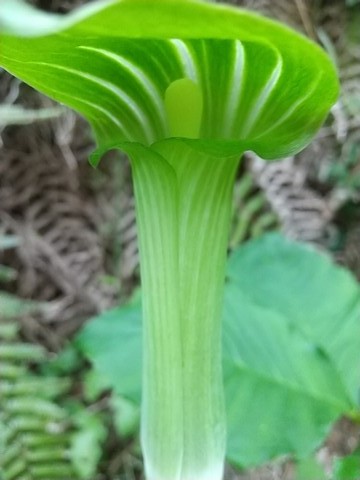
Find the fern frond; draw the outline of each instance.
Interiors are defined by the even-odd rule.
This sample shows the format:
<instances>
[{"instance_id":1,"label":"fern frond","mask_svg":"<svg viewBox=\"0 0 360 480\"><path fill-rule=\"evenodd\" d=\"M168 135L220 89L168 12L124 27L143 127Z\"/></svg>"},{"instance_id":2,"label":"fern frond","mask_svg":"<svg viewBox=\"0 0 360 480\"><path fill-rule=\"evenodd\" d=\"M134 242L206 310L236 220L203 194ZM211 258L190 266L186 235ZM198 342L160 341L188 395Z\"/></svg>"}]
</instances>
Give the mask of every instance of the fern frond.
<instances>
[{"instance_id":1,"label":"fern frond","mask_svg":"<svg viewBox=\"0 0 360 480\"><path fill-rule=\"evenodd\" d=\"M70 442L70 434L66 419L66 412L53 401L68 390L70 385L66 379L42 377L34 374L28 367L29 362L33 365L46 359L46 351L39 346L21 343L18 339L18 331L16 323L8 321L0 324L0 476L1 480L67 480L76 478L68 453Z\"/></svg>"},{"instance_id":2,"label":"fern frond","mask_svg":"<svg viewBox=\"0 0 360 480\"><path fill-rule=\"evenodd\" d=\"M252 173L246 171L238 180L235 185L233 201L233 214L229 245L232 250L234 248L245 240L259 236L266 231L274 229L278 227L278 217L271 209L268 203L265 195L257 186L254 180Z\"/></svg>"}]
</instances>

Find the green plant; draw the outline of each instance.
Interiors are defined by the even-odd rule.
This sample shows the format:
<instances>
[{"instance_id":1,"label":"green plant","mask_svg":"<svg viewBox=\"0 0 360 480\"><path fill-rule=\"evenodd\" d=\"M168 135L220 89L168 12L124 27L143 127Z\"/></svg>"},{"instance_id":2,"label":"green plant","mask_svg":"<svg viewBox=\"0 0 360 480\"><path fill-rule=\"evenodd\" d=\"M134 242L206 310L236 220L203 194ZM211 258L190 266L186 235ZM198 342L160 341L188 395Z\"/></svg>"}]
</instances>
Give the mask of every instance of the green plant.
<instances>
[{"instance_id":1,"label":"green plant","mask_svg":"<svg viewBox=\"0 0 360 480\"><path fill-rule=\"evenodd\" d=\"M102 453L102 445L108 433L102 417L98 414L84 408L81 403L72 407L73 411L73 418L78 431L72 436L70 454L71 459L75 469L80 479L89 480L95 476Z\"/></svg>"},{"instance_id":2,"label":"green plant","mask_svg":"<svg viewBox=\"0 0 360 480\"><path fill-rule=\"evenodd\" d=\"M359 2L359 0L346 0L346 5L350 7L352 7L358 4Z\"/></svg>"},{"instance_id":3,"label":"green plant","mask_svg":"<svg viewBox=\"0 0 360 480\"><path fill-rule=\"evenodd\" d=\"M0 317L9 318L28 313L39 308L39 305L34 302L24 300L17 297L6 292L0 288ZM19 245L19 238L14 235L6 235L0 233L0 253L8 249L11 249ZM0 263L0 284L10 282L16 278L17 274L15 270Z\"/></svg>"},{"instance_id":4,"label":"green plant","mask_svg":"<svg viewBox=\"0 0 360 480\"><path fill-rule=\"evenodd\" d=\"M233 204L233 208L230 233L229 238L229 248L233 249L248 238L256 238L268 230L273 230L277 228L279 223L276 214L272 212L266 200L264 193L256 188L251 172L245 172L235 183L234 187Z\"/></svg>"},{"instance_id":5,"label":"green plant","mask_svg":"<svg viewBox=\"0 0 360 480\"><path fill-rule=\"evenodd\" d=\"M328 478L324 470L321 465L317 462L315 458L311 457L296 463L295 476L295 480L327 480Z\"/></svg>"},{"instance_id":6,"label":"green plant","mask_svg":"<svg viewBox=\"0 0 360 480\"><path fill-rule=\"evenodd\" d=\"M41 374L44 378L51 377L72 378L74 387L63 399L62 404L67 416L68 422L73 428L69 436L68 459L72 465L77 478L87 480L94 479L101 468L109 462L108 453L104 445L108 439L110 431L110 426L114 425L116 432L123 438L124 431L127 427L126 418L121 412L120 397L109 396L109 387L105 377L96 374L95 370L89 370L85 364L84 359L72 345L68 344L60 354L41 365Z\"/></svg>"},{"instance_id":7,"label":"green plant","mask_svg":"<svg viewBox=\"0 0 360 480\"><path fill-rule=\"evenodd\" d=\"M330 473L325 473L324 469L314 457L308 458L296 463L295 470L296 471L295 480L358 480L360 477L360 451L358 447L354 452L343 457L336 457L333 459L331 471Z\"/></svg>"},{"instance_id":8,"label":"green plant","mask_svg":"<svg viewBox=\"0 0 360 480\"><path fill-rule=\"evenodd\" d=\"M360 477L360 450L358 447L357 450L350 455L344 456L346 457L336 459L334 463L332 475L332 480L358 480Z\"/></svg>"},{"instance_id":9,"label":"green plant","mask_svg":"<svg viewBox=\"0 0 360 480\"><path fill-rule=\"evenodd\" d=\"M281 25L240 9L188 0L112 0L95 2L68 16L46 15L17 0L3 0L0 4L1 46L0 65L41 91L77 110L91 122L98 145L97 152L91 157L94 165L108 148L119 148L130 156L133 170L139 233L144 316L144 351L142 409L142 444L147 479L218 480L222 476L226 436L221 365L220 316L233 183L240 156L247 149L269 159L296 153L308 143L322 123L338 92L335 70L327 57L318 46Z\"/></svg>"},{"instance_id":10,"label":"green plant","mask_svg":"<svg viewBox=\"0 0 360 480\"><path fill-rule=\"evenodd\" d=\"M69 382L65 379L45 377L34 374L29 367L30 363L34 366L46 358L46 353L41 347L23 343L19 340L17 323L10 319L15 314L25 313L29 311L29 302L23 304L21 300L13 297L6 302L2 293L0 293L0 418L0 479L5 480L48 480L77 478L69 458L71 431L69 431L66 411L55 404L55 399L68 390Z\"/></svg>"},{"instance_id":11,"label":"green plant","mask_svg":"<svg viewBox=\"0 0 360 480\"><path fill-rule=\"evenodd\" d=\"M0 229L0 255L4 251L18 246L19 242L19 237L12 235L8 235L2 234ZM15 270L0 263L0 284L8 282L15 279L18 273ZM1 297L3 293L0 288L0 313L2 310L2 305L5 309L7 303L9 305L10 301L10 297L6 295L7 299Z\"/></svg>"},{"instance_id":12,"label":"green plant","mask_svg":"<svg viewBox=\"0 0 360 480\"><path fill-rule=\"evenodd\" d=\"M0 321L2 318L7 319L12 318L39 310L41 307L39 303L34 302L19 298L15 295L11 294L0 288ZM11 249L19 245L19 238L14 235L8 235L0 234L0 253L8 249ZM5 266L0 263L0 286L15 279L17 276L17 272L12 268ZM9 327L10 328L9 332L14 331ZM4 331L7 331L6 327ZM1 360L1 354L0 356L0 362Z\"/></svg>"},{"instance_id":13,"label":"green plant","mask_svg":"<svg viewBox=\"0 0 360 480\"><path fill-rule=\"evenodd\" d=\"M324 173L324 179L335 186L337 188L342 190L343 194L342 202L344 203L350 199L354 198L355 199L359 197L360 187L360 141L354 142L350 140L344 144L342 154L340 158L333 161L328 167Z\"/></svg>"}]
</instances>

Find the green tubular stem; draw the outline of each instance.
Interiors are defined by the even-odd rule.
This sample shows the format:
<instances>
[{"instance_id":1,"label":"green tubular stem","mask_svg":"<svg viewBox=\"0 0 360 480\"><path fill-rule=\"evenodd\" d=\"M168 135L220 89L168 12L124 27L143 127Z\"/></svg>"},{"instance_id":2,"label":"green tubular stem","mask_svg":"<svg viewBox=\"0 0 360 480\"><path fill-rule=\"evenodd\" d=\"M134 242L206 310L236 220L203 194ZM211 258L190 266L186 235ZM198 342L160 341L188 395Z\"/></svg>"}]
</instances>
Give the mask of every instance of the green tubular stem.
<instances>
[{"instance_id":1,"label":"green tubular stem","mask_svg":"<svg viewBox=\"0 0 360 480\"><path fill-rule=\"evenodd\" d=\"M143 333L144 357L141 437L147 480L221 480L223 473L226 437L221 362L221 313L228 234L231 214L232 190L238 158L216 158L191 149L184 141L174 139L156 144L151 150L140 146L127 149L132 161L138 222L142 281L144 324Z\"/></svg>"}]
</instances>

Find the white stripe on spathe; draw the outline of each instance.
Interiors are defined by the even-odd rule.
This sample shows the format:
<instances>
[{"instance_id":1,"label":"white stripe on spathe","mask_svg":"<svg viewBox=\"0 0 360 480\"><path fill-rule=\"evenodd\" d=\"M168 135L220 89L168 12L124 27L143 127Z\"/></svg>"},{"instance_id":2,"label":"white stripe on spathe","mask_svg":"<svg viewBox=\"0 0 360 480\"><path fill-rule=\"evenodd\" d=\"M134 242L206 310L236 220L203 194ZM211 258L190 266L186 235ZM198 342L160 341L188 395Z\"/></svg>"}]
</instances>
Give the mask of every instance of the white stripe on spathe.
<instances>
[{"instance_id":1,"label":"white stripe on spathe","mask_svg":"<svg viewBox=\"0 0 360 480\"><path fill-rule=\"evenodd\" d=\"M188 47L184 41L177 39L170 39L169 42L176 52L179 59L181 63L185 77L189 78L198 84L199 77L195 63L191 53Z\"/></svg>"},{"instance_id":2,"label":"white stripe on spathe","mask_svg":"<svg viewBox=\"0 0 360 480\"><path fill-rule=\"evenodd\" d=\"M156 110L164 132L166 131L166 118L163 99L157 87L143 69L140 68L132 62L120 55L111 51L101 48L86 46L80 46L77 48L95 52L112 60L127 70L131 72L133 76L137 79L147 93L149 98Z\"/></svg>"},{"instance_id":3,"label":"white stripe on spathe","mask_svg":"<svg viewBox=\"0 0 360 480\"><path fill-rule=\"evenodd\" d=\"M151 123L146 117L146 115L135 101L125 92L116 85L97 76L71 68L51 63L41 62L36 62L37 64L65 71L90 81L100 86L106 90L116 95L121 101L125 103L132 112L142 128L146 141L150 143L154 140L155 136ZM129 139L133 138L133 135L122 126L124 132Z\"/></svg>"},{"instance_id":4,"label":"white stripe on spathe","mask_svg":"<svg viewBox=\"0 0 360 480\"><path fill-rule=\"evenodd\" d=\"M236 40L234 43L234 55L233 72L231 82L230 81L231 88L229 92L224 111L223 126L223 130L222 132L225 137L230 137L233 131L236 114L237 111L241 102L241 92L243 85L243 73L244 71L246 58L244 48L240 41Z\"/></svg>"},{"instance_id":5,"label":"white stripe on spathe","mask_svg":"<svg viewBox=\"0 0 360 480\"><path fill-rule=\"evenodd\" d=\"M251 111L248 117L245 122L241 133L242 137L246 137L250 135L251 131L256 123L262 112L264 106L271 93L275 87L280 77L282 70L282 61L281 57L279 57L276 65L270 76L264 85L258 96L256 100L252 105Z\"/></svg>"},{"instance_id":6,"label":"white stripe on spathe","mask_svg":"<svg viewBox=\"0 0 360 480\"><path fill-rule=\"evenodd\" d=\"M304 95L295 102L279 117L277 121L272 124L268 129L262 131L260 136L262 137L269 134L272 131L287 120L306 100L312 96L318 85L321 77L321 72L316 79L309 88Z\"/></svg>"},{"instance_id":7,"label":"white stripe on spathe","mask_svg":"<svg viewBox=\"0 0 360 480\"><path fill-rule=\"evenodd\" d=\"M122 131L124 137L129 137L129 133L127 132L125 127L123 123L116 117L110 112L101 106L92 102L88 101L81 97L75 96L71 94L68 95L62 91L53 87L50 89L54 93L58 93L60 97L69 98L70 100L74 100L78 103L82 104L92 109L105 115L116 127ZM56 70L63 67L43 62L27 62L27 65L40 65L50 67L54 67ZM96 114L92 112L91 116L87 111L87 114L92 121L100 125L99 121L96 118ZM69 106L71 103L69 100ZM103 130L103 126L101 129Z\"/></svg>"}]
</instances>

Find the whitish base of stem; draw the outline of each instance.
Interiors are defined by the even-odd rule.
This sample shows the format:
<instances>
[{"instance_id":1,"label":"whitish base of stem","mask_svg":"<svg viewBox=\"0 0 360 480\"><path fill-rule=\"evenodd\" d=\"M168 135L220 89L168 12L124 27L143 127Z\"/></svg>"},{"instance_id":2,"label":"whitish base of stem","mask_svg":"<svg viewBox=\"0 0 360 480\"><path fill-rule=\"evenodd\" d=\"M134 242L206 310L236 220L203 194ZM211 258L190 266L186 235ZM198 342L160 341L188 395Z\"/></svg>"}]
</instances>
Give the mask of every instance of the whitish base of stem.
<instances>
[{"instance_id":1,"label":"whitish base of stem","mask_svg":"<svg viewBox=\"0 0 360 480\"><path fill-rule=\"evenodd\" d=\"M146 472L146 480L222 480L224 473L224 466L223 462L221 462L208 467L204 470L200 471L189 472L178 475L177 478L167 478L162 475L157 473L155 469L153 469L147 465Z\"/></svg>"}]
</instances>

